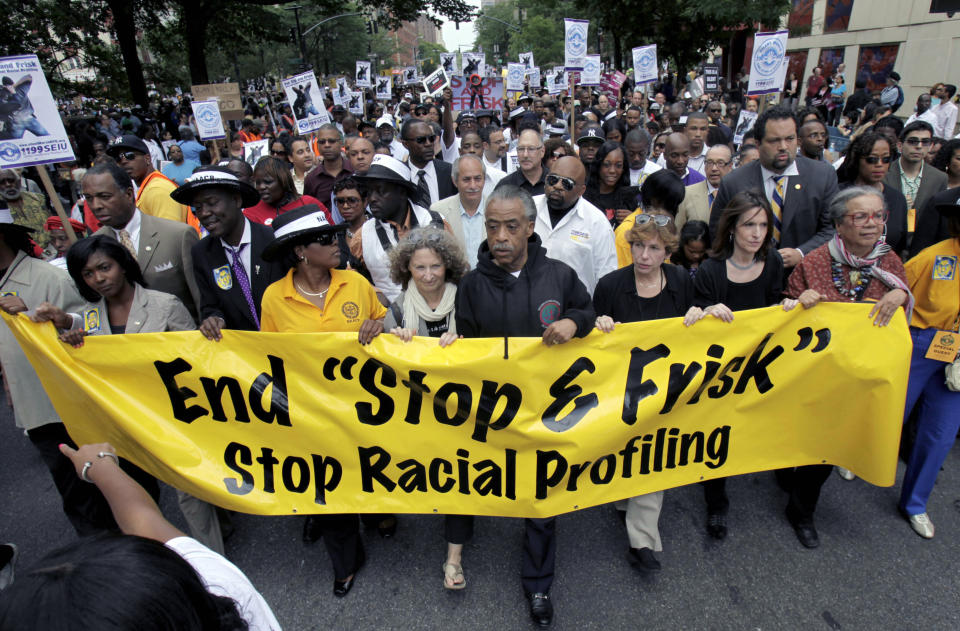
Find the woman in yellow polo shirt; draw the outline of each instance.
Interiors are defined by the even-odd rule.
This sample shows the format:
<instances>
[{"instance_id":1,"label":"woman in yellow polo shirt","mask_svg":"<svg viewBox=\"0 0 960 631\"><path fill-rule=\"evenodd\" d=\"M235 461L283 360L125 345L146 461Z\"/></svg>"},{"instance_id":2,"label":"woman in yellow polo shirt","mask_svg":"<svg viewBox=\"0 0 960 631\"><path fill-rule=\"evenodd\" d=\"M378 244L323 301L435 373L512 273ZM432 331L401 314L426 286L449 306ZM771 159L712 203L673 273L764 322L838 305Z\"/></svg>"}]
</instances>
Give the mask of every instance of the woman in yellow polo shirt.
<instances>
[{"instance_id":1,"label":"woman in yellow polo shirt","mask_svg":"<svg viewBox=\"0 0 960 631\"><path fill-rule=\"evenodd\" d=\"M952 390L945 384L946 361L926 358L936 336L942 344L956 343L960 315L960 204L937 204L936 209L947 218L951 238L928 247L905 264L907 279L916 301L910 325L913 348L906 402L905 419L909 416L915 405L920 404L917 426L917 435L904 478L899 506L901 512L918 535L928 539L934 537L934 527L927 514L926 506L941 467L955 440L960 426L960 392ZM937 334L942 332L953 332L949 341Z\"/></svg>"},{"instance_id":2,"label":"woman in yellow polo shirt","mask_svg":"<svg viewBox=\"0 0 960 631\"><path fill-rule=\"evenodd\" d=\"M383 320L387 310L378 300L373 286L356 271L335 269L341 260L337 233L346 229L345 225L331 226L320 206L307 205L282 214L272 224L275 240L263 250L263 258L268 261L285 261L289 269L285 277L273 283L265 290L261 305L261 332L357 332L360 344L367 344L383 331ZM326 514L312 517L317 521L334 568L334 596L343 597L352 589L356 574L365 561L365 554L359 535L358 515Z\"/></svg>"}]
</instances>

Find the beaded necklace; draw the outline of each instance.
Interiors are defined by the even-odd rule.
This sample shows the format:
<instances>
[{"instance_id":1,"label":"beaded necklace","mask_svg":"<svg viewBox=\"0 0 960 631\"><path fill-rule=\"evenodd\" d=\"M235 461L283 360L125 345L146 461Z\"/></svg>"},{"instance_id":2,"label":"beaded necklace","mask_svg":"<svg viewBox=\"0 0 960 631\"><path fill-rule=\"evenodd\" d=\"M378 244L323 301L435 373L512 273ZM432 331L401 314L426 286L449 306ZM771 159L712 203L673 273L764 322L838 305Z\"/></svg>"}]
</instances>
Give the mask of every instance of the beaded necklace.
<instances>
[{"instance_id":1,"label":"beaded necklace","mask_svg":"<svg viewBox=\"0 0 960 631\"><path fill-rule=\"evenodd\" d=\"M866 289L870 282L871 278L870 273L864 273L856 269L852 269L849 273L850 288L846 284L841 263L836 261L832 261L831 266L833 283L837 290L840 294L847 297L852 301L862 301Z\"/></svg>"}]
</instances>

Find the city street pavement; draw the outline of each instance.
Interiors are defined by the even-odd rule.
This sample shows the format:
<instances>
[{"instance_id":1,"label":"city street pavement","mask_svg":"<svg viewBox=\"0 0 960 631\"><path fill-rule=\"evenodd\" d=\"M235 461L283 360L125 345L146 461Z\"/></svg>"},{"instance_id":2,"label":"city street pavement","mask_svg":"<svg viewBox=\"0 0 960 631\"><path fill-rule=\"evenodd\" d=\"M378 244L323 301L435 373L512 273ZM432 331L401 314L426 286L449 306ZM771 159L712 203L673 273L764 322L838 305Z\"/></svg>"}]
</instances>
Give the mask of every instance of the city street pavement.
<instances>
[{"instance_id":1,"label":"city street pavement","mask_svg":"<svg viewBox=\"0 0 960 631\"><path fill-rule=\"evenodd\" d=\"M704 532L705 510L700 487L692 486L667 491L661 518L663 571L652 577L641 575L628 564L625 528L611 505L559 517L557 574L551 594L557 609L553 629L960 629L960 591L957 567L960 551L960 457L955 449L945 465L928 507L938 535L928 542L915 535L895 509L903 468L901 463L896 487L880 488L832 475L825 486L816 516L822 547L807 551L798 542L782 514L786 499L770 472L738 477L727 484L731 502L728 539L715 543ZM237 515L235 535L227 542L227 553L261 591L285 629L533 629L519 579L522 520L498 518L477 518L475 539L466 547L464 565L467 587L459 593L442 589L442 518L435 516L401 516L397 537L383 541L374 530L365 532L368 560L352 592L344 599L333 598L331 567L322 542L306 546L300 541L302 518ZM14 425L6 400L0 402L0 493L3 499L0 540L15 542L22 549L18 569L22 573L53 548L76 537L63 514L51 478L30 442ZM162 511L179 527L184 527L172 489L163 489Z\"/></svg>"}]
</instances>

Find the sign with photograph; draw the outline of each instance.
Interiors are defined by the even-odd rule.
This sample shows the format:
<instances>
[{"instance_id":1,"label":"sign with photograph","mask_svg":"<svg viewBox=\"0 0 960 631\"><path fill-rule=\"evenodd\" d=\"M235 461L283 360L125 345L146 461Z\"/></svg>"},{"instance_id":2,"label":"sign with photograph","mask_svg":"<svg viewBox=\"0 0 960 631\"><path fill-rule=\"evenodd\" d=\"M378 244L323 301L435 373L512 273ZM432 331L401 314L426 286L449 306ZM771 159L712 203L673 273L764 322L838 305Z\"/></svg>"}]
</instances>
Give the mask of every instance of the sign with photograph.
<instances>
[{"instance_id":1,"label":"sign with photograph","mask_svg":"<svg viewBox=\"0 0 960 631\"><path fill-rule=\"evenodd\" d=\"M269 139L264 139L260 140L243 143L243 151L244 161L248 163L251 167L255 167L257 161L264 157L269 155Z\"/></svg>"},{"instance_id":2,"label":"sign with photograph","mask_svg":"<svg viewBox=\"0 0 960 631\"><path fill-rule=\"evenodd\" d=\"M371 80L371 61L361 61L356 61L355 84L356 87L360 87L367 88L372 87Z\"/></svg>"},{"instance_id":3,"label":"sign with photograph","mask_svg":"<svg viewBox=\"0 0 960 631\"><path fill-rule=\"evenodd\" d=\"M474 74L484 77L486 73L485 54L481 52L469 52L463 54L463 65L462 74L467 77Z\"/></svg>"},{"instance_id":4,"label":"sign with photograph","mask_svg":"<svg viewBox=\"0 0 960 631\"><path fill-rule=\"evenodd\" d=\"M458 71L456 53L440 53L440 62L441 66L448 76L458 74Z\"/></svg>"},{"instance_id":5,"label":"sign with photograph","mask_svg":"<svg viewBox=\"0 0 960 631\"><path fill-rule=\"evenodd\" d=\"M364 95L363 91L351 91L346 108L352 114L362 116L364 112Z\"/></svg>"},{"instance_id":6,"label":"sign with photograph","mask_svg":"<svg viewBox=\"0 0 960 631\"><path fill-rule=\"evenodd\" d=\"M308 71L285 79L281 82L296 121L296 129L299 134L306 134L319 128L322 124L330 122L330 117L323 103L323 95L313 71Z\"/></svg>"},{"instance_id":7,"label":"sign with photograph","mask_svg":"<svg viewBox=\"0 0 960 631\"><path fill-rule=\"evenodd\" d=\"M387 76L380 76L376 77L376 87L375 98L379 100L389 100L392 95L392 83L393 77L389 75Z\"/></svg>"}]
</instances>

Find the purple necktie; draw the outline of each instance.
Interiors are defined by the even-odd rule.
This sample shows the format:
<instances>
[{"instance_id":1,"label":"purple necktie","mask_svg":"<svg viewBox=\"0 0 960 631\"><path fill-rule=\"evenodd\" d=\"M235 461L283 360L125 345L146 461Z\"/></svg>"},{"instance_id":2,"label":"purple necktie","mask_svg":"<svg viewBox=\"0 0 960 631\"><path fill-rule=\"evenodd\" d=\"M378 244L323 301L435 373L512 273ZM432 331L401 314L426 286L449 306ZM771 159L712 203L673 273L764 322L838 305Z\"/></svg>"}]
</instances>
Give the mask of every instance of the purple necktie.
<instances>
[{"instance_id":1,"label":"purple necktie","mask_svg":"<svg viewBox=\"0 0 960 631\"><path fill-rule=\"evenodd\" d=\"M252 315L257 330L260 330L260 323L252 294L250 282L241 260L241 251L246 244L242 244L237 248L227 247L232 257L232 261L231 265L233 273L243 293Z\"/></svg>"}]
</instances>

